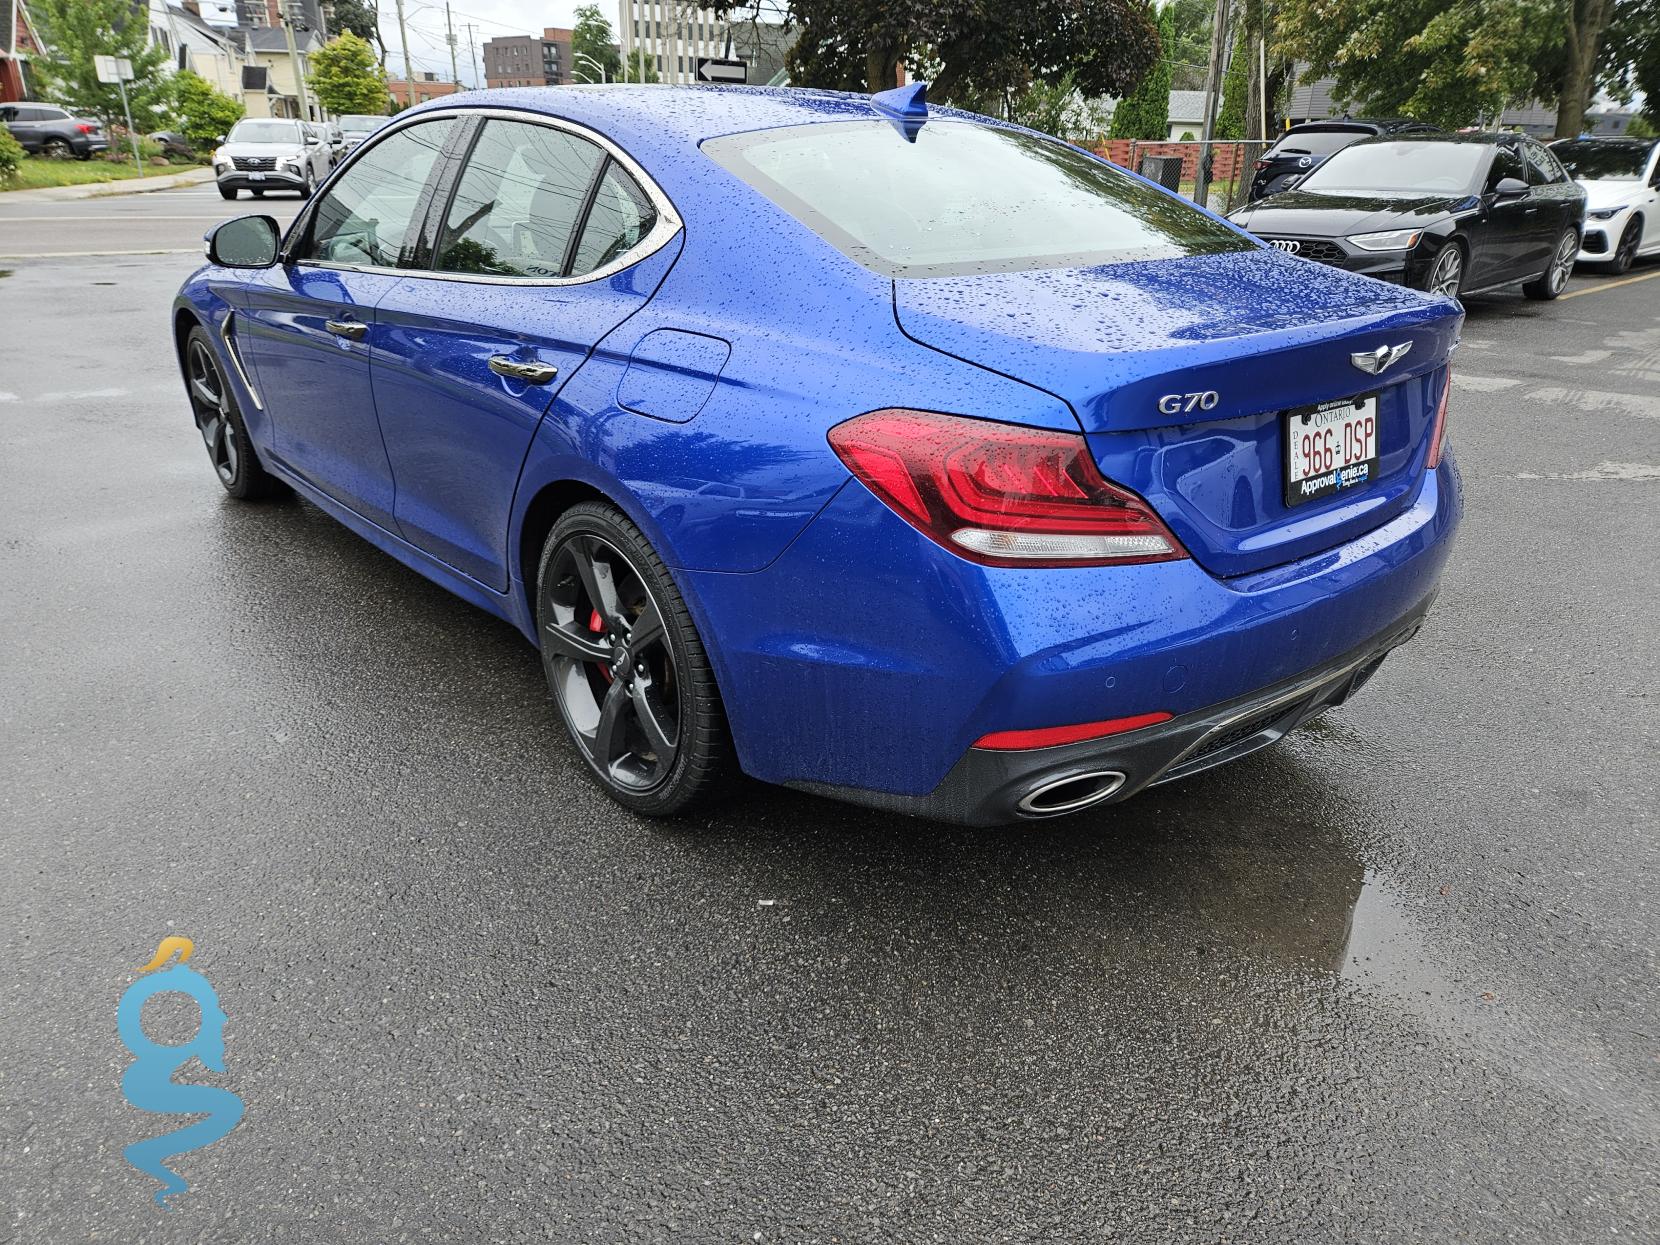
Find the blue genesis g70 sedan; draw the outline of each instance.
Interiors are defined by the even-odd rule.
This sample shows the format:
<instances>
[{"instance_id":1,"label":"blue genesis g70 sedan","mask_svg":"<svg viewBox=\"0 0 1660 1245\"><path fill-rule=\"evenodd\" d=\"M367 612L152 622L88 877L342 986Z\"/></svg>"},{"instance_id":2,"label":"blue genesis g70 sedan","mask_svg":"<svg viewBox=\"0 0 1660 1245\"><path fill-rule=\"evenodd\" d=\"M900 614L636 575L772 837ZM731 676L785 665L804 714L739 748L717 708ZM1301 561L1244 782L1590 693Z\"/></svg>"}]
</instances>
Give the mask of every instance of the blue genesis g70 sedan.
<instances>
[{"instance_id":1,"label":"blue genesis g70 sedan","mask_svg":"<svg viewBox=\"0 0 1660 1245\"><path fill-rule=\"evenodd\" d=\"M608 794L640 814L676 814L717 791L735 768L757 779L941 820L984 825L1071 813L1244 756L1353 694L1425 621L1462 504L1446 437L1449 361L1463 322L1458 304L1283 254L1177 196L1066 143L927 102L916 85L873 97L799 90L637 86L479 91L411 109L368 138L322 185L284 236L267 216L220 224L173 307L173 330L195 420L221 482L238 499L297 493L421 574L518 627L536 645L569 740Z\"/></svg>"}]
</instances>

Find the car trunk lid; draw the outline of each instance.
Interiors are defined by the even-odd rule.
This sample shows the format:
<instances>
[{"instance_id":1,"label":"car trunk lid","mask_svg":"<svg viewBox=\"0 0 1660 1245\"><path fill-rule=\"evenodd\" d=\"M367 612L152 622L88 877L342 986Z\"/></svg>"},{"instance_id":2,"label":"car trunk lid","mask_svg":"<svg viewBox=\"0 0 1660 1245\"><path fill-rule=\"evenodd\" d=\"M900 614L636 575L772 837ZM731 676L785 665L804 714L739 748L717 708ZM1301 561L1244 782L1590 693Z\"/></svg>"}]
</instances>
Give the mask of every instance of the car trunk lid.
<instances>
[{"instance_id":1,"label":"car trunk lid","mask_svg":"<svg viewBox=\"0 0 1660 1245\"><path fill-rule=\"evenodd\" d=\"M1070 404L1104 475L1144 495L1204 568L1222 577L1245 574L1317 553L1379 526L1409 505L1419 486L1445 367L1463 319L1455 304L1267 251L1253 251L1074 269L1054 269L895 281L895 312L902 329L918 342L1047 390ZM1378 466L1375 478L1302 504L1286 504L1284 412L1363 395L1376 395ZM1350 356L1404 344L1407 352L1378 376L1359 369Z\"/></svg>"}]
</instances>

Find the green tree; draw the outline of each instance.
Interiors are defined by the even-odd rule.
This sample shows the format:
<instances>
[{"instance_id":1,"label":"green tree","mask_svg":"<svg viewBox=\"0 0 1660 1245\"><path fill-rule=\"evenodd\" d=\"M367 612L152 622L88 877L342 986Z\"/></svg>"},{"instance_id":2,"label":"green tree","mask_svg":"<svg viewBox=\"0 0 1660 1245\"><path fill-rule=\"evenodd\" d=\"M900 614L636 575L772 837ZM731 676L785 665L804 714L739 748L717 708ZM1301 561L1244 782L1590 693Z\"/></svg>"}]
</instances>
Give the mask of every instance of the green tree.
<instances>
[{"instance_id":1,"label":"green tree","mask_svg":"<svg viewBox=\"0 0 1660 1245\"><path fill-rule=\"evenodd\" d=\"M1637 91L1645 97L1644 114L1651 128L1660 122L1660 5L1651 0L1617 0L1604 42L1601 80L1617 98L1629 102ZM1645 131L1640 137L1652 136Z\"/></svg>"},{"instance_id":2,"label":"green tree","mask_svg":"<svg viewBox=\"0 0 1660 1245\"><path fill-rule=\"evenodd\" d=\"M577 81L587 82L618 79L623 64L615 42L613 29L597 4L586 4L575 9L575 23L572 34L573 76Z\"/></svg>"},{"instance_id":3,"label":"green tree","mask_svg":"<svg viewBox=\"0 0 1660 1245\"><path fill-rule=\"evenodd\" d=\"M1120 101L1112 117L1110 137L1122 139L1167 139L1169 131L1169 100L1171 73L1170 63L1160 57L1133 92ZM1167 6L1158 16L1157 35L1160 47L1174 43L1174 24L1176 16L1173 6Z\"/></svg>"},{"instance_id":4,"label":"green tree","mask_svg":"<svg viewBox=\"0 0 1660 1245\"><path fill-rule=\"evenodd\" d=\"M1452 128L1491 119L1508 106L1536 97L1558 105L1557 132L1560 137L1579 132L1602 60L1601 47L1613 0L1390 0L1281 0L1277 18L1280 52L1310 64L1309 76L1335 76L1338 96L1368 111L1399 113Z\"/></svg>"},{"instance_id":5,"label":"green tree","mask_svg":"<svg viewBox=\"0 0 1660 1245\"><path fill-rule=\"evenodd\" d=\"M653 59L648 56L644 50L636 48L631 54L626 80L635 83L659 83L660 78Z\"/></svg>"},{"instance_id":6,"label":"green tree","mask_svg":"<svg viewBox=\"0 0 1660 1245\"><path fill-rule=\"evenodd\" d=\"M348 29L310 55L309 89L320 104L332 114L385 114L389 104L386 72L379 64L370 45Z\"/></svg>"},{"instance_id":7,"label":"green tree","mask_svg":"<svg viewBox=\"0 0 1660 1245\"><path fill-rule=\"evenodd\" d=\"M1250 89L1251 46L1242 25L1224 76L1222 103L1214 126L1214 137L1222 139L1235 140L1245 138L1245 125Z\"/></svg>"},{"instance_id":8,"label":"green tree","mask_svg":"<svg viewBox=\"0 0 1660 1245\"><path fill-rule=\"evenodd\" d=\"M151 129L159 111L166 112L169 90L166 71L168 52L150 44L145 9L129 0L34 0L29 10L49 53L30 62L42 94L78 111L99 117L109 129L125 121L119 87L98 82L94 56L111 55L129 59L135 77L125 87L135 126L143 133Z\"/></svg>"},{"instance_id":9,"label":"green tree","mask_svg":"<svg viewBox=\"0 0 1660 1245\"><path fill-rule=\"evenodd\" d=\"M349 31L375 46L379 63L384 66L386 58L386 50L379 28L378 0L334 0L332 26L337 32Z\"/></svg>"},{"instance_id":10,"label":"green tree","mask_svg":"<svg viewBox=\"0 0 1660 1245\"><path fill-rule=\"evenodd\" d=\"M1039 81L1054 87L1068 71L1085 97L1123 94L1142 78L1158 53L1157 38L1140 0L938 0L921 5L895 5L884 0L788 0L788 18L800 31L787 59L792 81L801 86L877 91L894 87L900 65L929 78L931 97L943 101L1011 100Z\"/></svg>"},{"instance_id":11,"label":"green tree","mask_svg":"<svg viewBox=\"0 0 1660 1245\"><path fill-rule=\"evenodd\" d=\"M182 70L171 79L173 111L178 118L180 128L197 151L208 151L244 116L244 108L241 102L219 91L210 83L192 71Z\"/></svg>"}]
</instances>

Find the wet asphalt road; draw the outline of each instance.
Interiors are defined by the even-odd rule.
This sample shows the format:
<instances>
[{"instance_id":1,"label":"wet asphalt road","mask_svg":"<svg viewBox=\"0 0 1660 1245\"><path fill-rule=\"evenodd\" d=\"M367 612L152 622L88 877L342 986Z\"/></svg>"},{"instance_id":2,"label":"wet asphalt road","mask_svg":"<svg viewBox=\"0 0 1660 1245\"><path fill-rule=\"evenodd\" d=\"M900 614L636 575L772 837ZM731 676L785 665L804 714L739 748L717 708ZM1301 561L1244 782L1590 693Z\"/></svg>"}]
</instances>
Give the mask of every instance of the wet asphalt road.
<instances>
[{"instance_id":1,"label":"wet asphalt road","mask_svg":"<svg viewBox=\"0 0 1660 1245\"><path fill-rule=\"evenodd\" d=\"M558 737L536 658L516 633L446 595L301 503L250 508L223 497L195 437L167 348L166 307L189 255L11 262L0 284L0 620L7 654L0 680L0 1241L517 1241L832 1242L1653 1240L1660 1232L1656 891L1660 534L1660 281L1582 280L1554 307L1495 297L1471 306L1451 424L1469 515L1432 624L1352 702L1275 749L1100 813L1033 827L967 833L751 786L698 828L637 821L600 797ZM124 1104L114 1005L160 937L188 933L227 1013L228 1072L188 1075L241 1093L248 1115L226 1139L177 1161L192 1188L165 1214L120 1150L178 1124Z\"/></svg>"}]
</instances>

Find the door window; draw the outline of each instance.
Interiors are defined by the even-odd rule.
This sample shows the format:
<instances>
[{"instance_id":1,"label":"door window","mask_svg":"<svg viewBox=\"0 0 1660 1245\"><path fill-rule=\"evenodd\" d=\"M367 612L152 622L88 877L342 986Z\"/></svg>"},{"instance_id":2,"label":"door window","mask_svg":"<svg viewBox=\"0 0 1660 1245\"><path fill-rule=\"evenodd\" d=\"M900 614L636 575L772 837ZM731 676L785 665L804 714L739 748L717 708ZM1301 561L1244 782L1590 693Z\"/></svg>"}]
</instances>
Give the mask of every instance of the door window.
<instances>
[{"instance_id":1,"label":"door window","mask_svg":"<svg viewBox=\"0 0 1660 1245\"><path fill-rule=\"evenodd\" d=\"M1565 180L1563 173L1550 153L1541 146L1529 143L1524 149L1528 168L1528 181L1534 185L1543 185Z\"/></svg>"},{"instance_id":2,"label":"door window","mask_svg":"<svg viewBox=\"0 0 1660 1245\"><path fill-rule=\"evenodd\" d=\"M605 157L599 146L562 130L535 124L494 119L487 121L470 154L450 204L439 243L436 268L447 272L541 279L564 276L572 237L598 170Z\"/></svg>"},{"instance_id":3,"label":"door window","mask_svg":"<svg viewBox=\"0 0 1660 1245\"><path fill-rule=\"evenodd\" d=\"M1486 190L1490 191L1495 190L1500 180L1508 177L1526 181L1526 173L1521 155L1513 145L1502 145L1497 147L1487 182Z\"/></svg>"},{"instance_id":4,"label":"door window","mask_svg":"<svg viewBox=\"0 0 1660 1245\"><path fill-rule=\"evenodd\" d=\"M454 118L444 118L409 127L369 147L335 182L319 203L300 259L322 263L392 268L407 266L403 258L415 241L414 217L428 176L454 124Z\"/></svg>"},{"instance_id":5,"label":"door window","mask_svg":"<svg viewBox=\"0 0 1660 1245\"><path fill-rule=\"evenodd\" d=\"M580 238L570 275L581 276L601 268L628 252L648 235L656 223L657 213L651 201L635 181L613 161L609 165L597 190Z\"/></svg>"}]
</instances>

